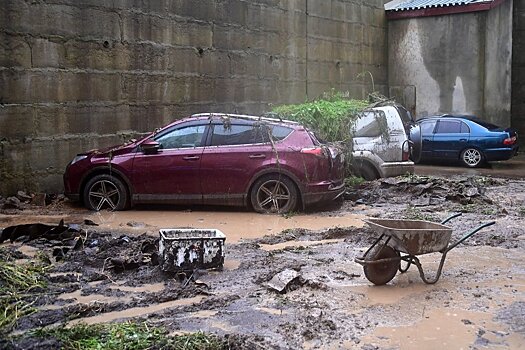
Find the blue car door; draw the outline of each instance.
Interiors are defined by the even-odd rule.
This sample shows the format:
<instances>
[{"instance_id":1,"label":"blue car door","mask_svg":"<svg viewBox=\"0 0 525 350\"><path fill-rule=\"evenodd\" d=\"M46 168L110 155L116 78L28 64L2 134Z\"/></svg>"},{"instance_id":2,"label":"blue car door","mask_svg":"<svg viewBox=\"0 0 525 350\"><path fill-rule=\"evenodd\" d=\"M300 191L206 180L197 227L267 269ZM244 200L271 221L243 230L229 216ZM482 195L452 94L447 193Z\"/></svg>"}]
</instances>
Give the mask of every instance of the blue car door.
<instances>
[{"instance_id":1,"label":"blue car door","mask_svg":"<svg viewBox=\"0 0 525 350\"><path fill-rule=\"evenodd\" d=\"M447 120L443 119L438 121L435 130L433 142L433 152L435 158L444 159L459 159L460 153L467 145L469 141L470 135L468 126L460 120Z\"/></svg>"},{"instance_id":2,"label":"blue car door","mask_svg":"<svg viewBox=\"0 0 525 350\"><path fill-rule=\"evenodd\" d=\"M422 141L421 152L421 159L429 159L433 157L433 144L434 132L436 121L434 120L425 120L420 123L421 137Z\"/></svg>"}]
</instances>

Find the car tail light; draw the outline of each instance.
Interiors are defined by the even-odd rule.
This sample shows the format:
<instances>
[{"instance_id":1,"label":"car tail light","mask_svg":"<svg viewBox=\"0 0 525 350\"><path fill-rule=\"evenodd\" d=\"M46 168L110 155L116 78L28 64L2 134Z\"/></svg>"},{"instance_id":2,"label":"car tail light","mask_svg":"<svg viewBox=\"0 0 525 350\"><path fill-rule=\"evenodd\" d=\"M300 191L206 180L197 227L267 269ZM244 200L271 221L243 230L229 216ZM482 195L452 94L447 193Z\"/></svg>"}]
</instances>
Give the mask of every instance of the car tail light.
<instances>
[{"instance_id":1,"label":"car tail light","mask_svg":"<svg viewBox=\"0 0 525 350\"><path fill-rule=\"evenodd\" d=\"M326 157L326 153L324 149L321 147L311 147L309 148L305 148L301 149L301 153L306 154L311 154L322 158Z\"/></svg>"},{"instance_id":2,"label":"car tail light","mask_svg":"<svg viewBox=\"0 0 525 350\"><path fill-rule=\"evenodd\" d=\"M516 136L511 137L507 138L503 141L504 146L505 145L513 145L516 141L517 140Z\"/></svg>"},{"instance_id":3,"label":"car tail light","mask_svg":"<svg viewBox=\"0 0 525 350\"><path fill-rule=\"evenodd\" d=\"M402 146L402 161L408 161L410 157L410 146L408 140L404 142Z\"/></svg>"}]
</instances>

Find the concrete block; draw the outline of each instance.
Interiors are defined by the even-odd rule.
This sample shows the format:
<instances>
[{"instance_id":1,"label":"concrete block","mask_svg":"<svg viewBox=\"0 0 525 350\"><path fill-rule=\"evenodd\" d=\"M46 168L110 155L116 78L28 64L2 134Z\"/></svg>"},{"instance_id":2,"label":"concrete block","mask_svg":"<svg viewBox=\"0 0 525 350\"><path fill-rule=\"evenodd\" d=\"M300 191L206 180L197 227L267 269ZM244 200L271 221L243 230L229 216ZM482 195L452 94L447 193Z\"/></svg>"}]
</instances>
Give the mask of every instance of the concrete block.
<instances>
[{"instance_id":1,"label":"concrete block","mask_svg":"<svg viewBox=\"0 0 525 350\"><path fill-rule=\"evenodd\" d=\"M35 121L35 109L31 106L26 106L9 105L0 107L0 140L7 139L7 140L14 139L22 139L26 137L30 137L35 135L34 125Z\"/></svg>"},{"instance_id":2,"label":"concrete block","mask_svg":"<svg viewBox=\"0 0 525 350\"><path fill-rule=\"evenodd\" d=\"M161 17L139 13L127 13L123 15L123 37L125 41L133 42L148 41L165 44L199 47L204 48L211 47L212 41L212 24L208 23L183 21L177 21L169 17Z\"/></svg>"},{"instance_id":3,"label":"concrete block","mask_svg":"<svg viewBox=\"0 0 525 350\"><path fill-rule=\"evenodd\" d=\"M48 39L41 39L37 38L32 41L31 49L32 59L32 66L36 68L43 67L53 67L55 68L64 67L64 58L66 54L66 49L62 43L52 41Z\"/></svg>"},{"instance_id":4,"label":"concrete block","mask_svg":"<svg viewBox=\"0 0 525 350\"><path fill-rule=\"evenodd\" d=\"M15 35L2 35L0 39L0 67L16 67L31 68L31 49L26 39L21 36Z\"/></svg>"},{"instance_id":5,"label":"concrete block","mask_svg":"<svg viewBox=\"0 0 525 350\"><path fill-rule=\"evenodd\" d=\"M10 1L11 6L8 5L7 18L7 22L10 30L20 32L28 33L37 36L42 34L69 37L99 38L114 39L120 39L121 34L120 32L119 17L117 13L104 10L106 9L83 8L67 5L58 5L36 2Z\"/></svg>"}]
</instances>

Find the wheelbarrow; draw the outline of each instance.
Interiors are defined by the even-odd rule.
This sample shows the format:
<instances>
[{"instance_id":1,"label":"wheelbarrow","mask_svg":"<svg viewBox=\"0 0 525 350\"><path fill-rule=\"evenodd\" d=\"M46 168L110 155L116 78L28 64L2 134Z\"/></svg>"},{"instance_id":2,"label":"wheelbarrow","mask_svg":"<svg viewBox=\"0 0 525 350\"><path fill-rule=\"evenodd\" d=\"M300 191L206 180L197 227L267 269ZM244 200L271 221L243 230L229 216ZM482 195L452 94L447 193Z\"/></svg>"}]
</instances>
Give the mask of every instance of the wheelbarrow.
<instances>
[{"instance_id":1,"label":"wheelbarrow","mask_svg":"<svg viewBox=\"0 0 525 350\"><path fill-rule=\"evenodd\" d=\"M406 272L412 264L417 266L421 279L428 284L434 284L439 280L447 253L485 227L495 224L493 221L483 224L466 234L456 242L449 245L452 232L451 228L444 225L449 221L461 215L461 213L450 216L440 223L418 220L378 219L363 220L374 230L381 235L366 252L363 256L357 257L355 261L363 266L366 278L371 282L377 285L383 285L392 280L398 271L402 273ZM442 256L439 266L434 278L427 278L417 255L440 252ZM401 267L401 260L407 263L405 267Z\"/></svg>"}]
</instances>

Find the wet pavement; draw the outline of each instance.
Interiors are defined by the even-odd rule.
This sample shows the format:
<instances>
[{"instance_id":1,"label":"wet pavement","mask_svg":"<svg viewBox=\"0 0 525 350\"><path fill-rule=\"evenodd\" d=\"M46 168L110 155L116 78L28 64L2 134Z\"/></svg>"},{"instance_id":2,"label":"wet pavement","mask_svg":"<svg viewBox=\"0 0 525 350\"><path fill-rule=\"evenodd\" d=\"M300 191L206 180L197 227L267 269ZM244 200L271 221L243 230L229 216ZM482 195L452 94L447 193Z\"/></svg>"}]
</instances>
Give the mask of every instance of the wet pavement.
<instances>
[{"instance_id":1,"label":"wet pavement","mask_svg":"<svg viewBox=\"0 0 525 350\"><path fill-rule=\"evenodd\" d=\"M523 153L509 160L497 162L492 162L480 168L470 169L457 164L444 163L442 162L418 164L415 168L415 174L420 175L430 175L441 176L452 175L485 176L489 176L513 179L525 179L525 155Z\"/></svg>"}]
</instances>

